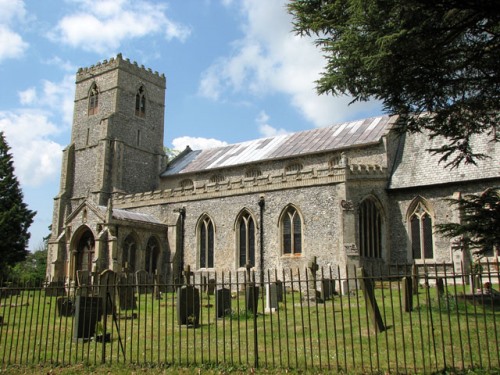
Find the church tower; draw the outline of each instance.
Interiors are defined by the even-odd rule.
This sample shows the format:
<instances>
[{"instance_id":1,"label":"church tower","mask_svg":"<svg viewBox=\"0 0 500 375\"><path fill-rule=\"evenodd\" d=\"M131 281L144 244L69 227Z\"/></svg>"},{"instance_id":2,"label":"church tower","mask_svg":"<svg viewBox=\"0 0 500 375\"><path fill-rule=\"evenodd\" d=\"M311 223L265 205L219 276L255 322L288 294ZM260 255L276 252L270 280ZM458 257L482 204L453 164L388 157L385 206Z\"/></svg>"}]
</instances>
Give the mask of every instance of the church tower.
<instances>
[{"instance_id":1,"label":"church tower","mask_svg":"<svg viewBox=\"0 0 500 375\"><path fill-rule=\"evenodd\" d=\"M86 68L80 68L76 75L76 85L73 124L70 144L63 152L60 192L55 199L51 242L55 242L64 235L66 219L84 202L90 202L96 206L107 206L114 193L130 194L155 190L159 185L159 175L165 159L163 146L164 126L164 108L166 84L165 76L123 58L120 53L116 57ZM53 261L62 255L52 254Z\"/></svg>"}]
</instances>

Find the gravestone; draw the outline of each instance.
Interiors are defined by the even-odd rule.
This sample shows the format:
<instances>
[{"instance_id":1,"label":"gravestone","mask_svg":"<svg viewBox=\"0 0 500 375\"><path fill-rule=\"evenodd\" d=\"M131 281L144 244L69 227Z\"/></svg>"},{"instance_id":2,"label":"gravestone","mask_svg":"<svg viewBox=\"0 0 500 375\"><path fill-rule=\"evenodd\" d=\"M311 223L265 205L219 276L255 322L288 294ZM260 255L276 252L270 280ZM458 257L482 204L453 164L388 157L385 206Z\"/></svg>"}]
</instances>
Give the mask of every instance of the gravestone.
<instances>
[{"instance_id":1,"label":"gravestone","mask_svg":"<svg viewBox=\"0 0 500 375\"><path fill-rule=\"evenodd\" d=\"M436 285L438 298L442 298L444 295L444 282L442 278L437 278L436 281Z\"/></svg>"},{"instance_id":2,"label":"gravestone","mask_svg":"<svg viewBox=\"0 0 500 375\"><path fill-rule=\"evenodd\" d=\"M91 273L87 270L79 270L76 272L77 278L77 283L78 288L77 293L82 296L87 296L91 294Z\"/></svg>"},{"instance_id":3,"label":"gravestone","mask_svg":"<svg viewBox=\"0 0 500 375\"><path fill-rule=\"evenodd\" d=\"M215 290L216 286L216 280L214 279L209 279L207 285L207 295L214 295Z\"/></svg>"},{"instance_id":4,"label":"gravestone","mask_svg":"<svg viewBox=\"0 0 500 375\"><path fill-rule=\"evenodd\" d=\"M403 277L403 299L404 311L407 312L411 312L413 309L413 282L412 278L407 277Z\"/></svg>"},{"instance_id":5,"label":"gravestone","mask_svg":"<svg viewBox=\"0 0 500 375\"><path fill-rule=\"evenodd\" d=\"M87 340L95 335L96 325L101 319L102 315L102 301L101 297L76 296L75 303L75 313L73 323L73 339L75 340L82 339Z\"/></svg>"},{"instance_id":6,"label":"gravestone","mask_svg":"<svg viewBox=\"0 0 500 375\"><path fill-rule=\"evenodd\" d=\"M359 279L361 288L365 297L366 304L368 311L375 333L379 333L384 331L385 327L383 321L377 302L375 298L374 289L374 284L372 279L368 276L363 268L359 268L357 271L357 276Z\"/></svg>"},{"instance_id":7,"label":"gravestone","mask_svg":"<svg viewBox=\"0 0 500 375\"><path fill-rule=\"evenodd\" d=\"M117 282L118 278L116 273L114 271L107 269L100 274L98 278L98 295L102 298L103 302L103 310L106 315L111 315L115 311L117 290Z\"/></svg>"},{"instance_id":8,"label":"gravestone","mask_svg":"<svg viewBox=\"0 0 500 375\"><path fill-rule=\"evenodd\" d=\"M306 296L310 301L315 302L319 302L319 300L317 291L316 287L317 275L317 271L319 270L319 266L317 262L317 257L315 256L312 261L308 263L308 269L310 273L310 276L308 280L308 288Z\"/></svg>"},{"instance_id":9,"label":"gravestone","mask_svg":"<svg viewBox=\"0 0 500 375\"><path fill-rule=\"evenodd\" d=\"M125 310L136 309L137 307L135 292L134 278L132 274L121 273L119 277L118 287L118 291L119 305L121 310Z\"/></svg>"},{"instance_id":10,"label":"gravestone","mask_svg":"<svg viewBox=\"0 0 500 375\"><path fill-rule=\"evenodd\" d=\"M146 294L152 292L153 282L152 274L151 276L147 271L143 270L139 270L135 272L135 277L137 288L137 293L140 294Z\"/></svg>"},{"instance_id":11,"label":"gravestone","mask_svg":"<svg viewBox=\"0 0 500 375\"><path fill-rule=\"evenodd\" d=\"M192 285L190 284L191 280L191 269L188 265L184 271L185 284L177 289L177 323L180 325L185 325L193 327L198 327L200 320L200 290Z\"/></svg>"},{"instance_id":12,"label":"gravestone","mask_svg":"<svg viewBox=\"0 0 500 375\"><path fill-rule=\"evenodd\" d=\"M64 281L60 281L52 280L45 288L45 295L48 297L54 297L65 296L66 292L64 285Z\"/></svg>"},{"instance_id":13,"label":"gravestone","mask_svg":"<svg viewBox=\"0 0 500 375\"><path fill-rule=\"evenodd\" d=\"M259 287L254 284L256 283L248 283L245 289L245 296L246 310L254 314L254 315L257 314L258 307Z\"/></svg>"},{"instance_id":14,"label":"gravestone","mask_svg":"<svg viewBox=\"0 0 500 375\"><path fill-rule=\"evenodd\" d=\"M321 298L324 302L325 301L329 299L334 295L335 289L335 280L331 279L322 279L321 282L321 287L322 285L321 292Z\"/></svg>"},{"instance_id":15,"label":"gravestone","mask_svg":"<svg viewBox=\"0 0 500 375\"><path fill-rule=\"evenodd\" d=\"M68 316L72 316L74 311L74 307L73 302L70 298L64 297L58 297L56 302L57 306L58 316L62 317L63 316L67 317Z\"/></svg>"},{"instance_id":16,"label":"gravestone","mask_svg":"<svg viewBox=\"0 0 500 375\"><path fill-rule=\"evenodd\" d=\"M276 290L277 302L283 302L283 297L284 289L283 282L280 280L276 280L275 282L276 286Z\"/></svg>"},{"instance_id":17,"label":"gravestone","mask_svg":"<svg viewBox=\"0 0 500 375\"><path fill-rule=\"evenodd\" d=\"M217 318L221 318L230 313L231 311L231 294L229 289L225 288L220 288L222 289L218 289L215 293L216 299L215 303L216 305L216 316Z\"/></svg>"},{"instance_id":18,"label":"gravestone","mask_svg":"<svg viewBox=\"0 0 500 375\"><path fill-rule=\"evenodd\" d=\"M278 310L277 290L277 286L276 283L270 283L266 284L266 304L265 311L268 312L274 312Z\"/></svg>"}]
</instances>

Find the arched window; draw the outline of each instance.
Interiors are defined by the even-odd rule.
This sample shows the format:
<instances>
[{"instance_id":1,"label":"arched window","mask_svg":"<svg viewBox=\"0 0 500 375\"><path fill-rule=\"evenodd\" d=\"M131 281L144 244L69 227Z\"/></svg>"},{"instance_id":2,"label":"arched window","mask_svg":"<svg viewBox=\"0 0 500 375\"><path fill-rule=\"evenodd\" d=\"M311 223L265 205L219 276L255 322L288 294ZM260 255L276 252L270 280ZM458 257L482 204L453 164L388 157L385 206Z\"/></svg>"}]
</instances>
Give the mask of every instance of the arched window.
<instances>
[{"instance_id":1,"label":"arched window","mask_svg":"<svg viewBox=\"0 0 500 375\"><path fill-rule=\"evenodd\" d=\"M369 258L382 258L382 217L375 201L373 198L367 198L360 203L359 210L359 215L360 255Z\"/></svg>"},{"instance_id":2,"label":"arched window","mask_svg":"<svg viewBox=\"0 0 500 375\"><path fill-rule=\"evenodd\" d=\"M239 254L239 267L244 267L248 264L253 267L255 266L255 223L252 217L248 211L244 211L240 216L237 225L237 238Z\"/></svg>"},{"instance_id":3,"label":"arched window","mask_svg":"<svg viewBox=\"0 0 500 375\"><path fill-rule=\"evenodd\" d=\"M95 243L93 234L90 230L86 230L81 237L77 244L76 261L75 271L92 271L92 265L94 260L95 248Z\"/></svg>"},{"instance_id":4,"label":"arched window","mask_svg":"<svg viewBox=\"0 0 500 375\"><path fill-rule=\"evenodd\" d=\"M214 268L214 227L211 219L207 215L200 221L198 229L199 249L199 268Z\"/></svg>"},{"instance_id":5,"label":"arched window","mask_svg":"<svg viewBox=\"0 0 500 375\"><path fill-rule=\"evenodd\" d=\"M145 95L144 88L142 85L138 90L136 94L135 114L136 116L144 118L146 113L146 99Z\"/></svg>"},{"instance_id":6,"label":"arched window","mask_svg":"<svg viewBox=\"0 0 500 375\"><path fill-rule=\"evenodd\" d=\"M152 236L148 241L146 249L145 269L148 273L155 274L158 268L158 259L160 254L160 250L158 241Z\"/></svg>"},{"instance_id":7,"label":"arched window","mask_svg":"<svg viewBox=\"0 0 500 375\"><path fill-rule=\"evenodd\" d=\"M433 229L432 218L427 208L422 199L417 199L410 207L409 224L410 222L410 234L412 253L412 258L417 260L432 259L434 258L433 249Z\"/></svg>"},{"instance_id":8,"label":"arched window","mask_svg":"<svg viewBox=\"0 0 500 375\"><path fill-rule=\"evenodd\" d=\"M89 93L88 111L88 115L93 115L98 113L99 99L99 95L97 86L94 82L91 87Z\"/></svg>"},{"instance_id":9,"label":"arched window","mask_svg":"<svg viewBox=\"0 0 500 375\"><path fill-rule=\"evenodd\" d=\"M135 239L132 235L128 235L124 241L122 257L122 268L127 272L135 272L136 253L137 247Z\"/></svg>"},{"instance_id":10,"label":"arched window","mask_svg":"<svg viewBox=\"0 0 500 375\"><path fill-rule=\"evenodd\" d=\"M281 220L282 249L282 254L302 254L302 221L300 216L297 210L293 206L289 206L282 215Z\"/></svg>"}]
</instances>

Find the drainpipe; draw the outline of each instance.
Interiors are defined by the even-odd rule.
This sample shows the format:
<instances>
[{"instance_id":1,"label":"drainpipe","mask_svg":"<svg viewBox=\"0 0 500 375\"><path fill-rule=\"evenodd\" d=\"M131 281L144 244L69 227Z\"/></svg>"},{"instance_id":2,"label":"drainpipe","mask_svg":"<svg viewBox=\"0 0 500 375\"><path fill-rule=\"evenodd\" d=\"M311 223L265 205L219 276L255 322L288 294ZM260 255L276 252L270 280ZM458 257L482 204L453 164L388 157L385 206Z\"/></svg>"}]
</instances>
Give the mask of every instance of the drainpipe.
<instances>
[{"instance_id":1,"label":"drainpipe","mask_svg":"<svg viewBox=\"0 0 500 375\"><path fill-rule=\"evenodd\" d=\"M179 213L181 229L180 227L180 242L178 270L177 269L178 274L176 275L181 276L184 268L184 253L185 231L185 219L186 211L185 207L181 207L183 208L176 209L173 211Z\"/></svg>"},{"instance_id":2,"label":"drainpipe","mask_svg":"<svg viewBox=\"0 0 500 375\"><path fill-rule=\"evenodd\" d=\"M258 203L260 208L260 281L262 288L264 284L264 216L265 200L263 195L261 195Z\"/></svg>"}]
</instances>

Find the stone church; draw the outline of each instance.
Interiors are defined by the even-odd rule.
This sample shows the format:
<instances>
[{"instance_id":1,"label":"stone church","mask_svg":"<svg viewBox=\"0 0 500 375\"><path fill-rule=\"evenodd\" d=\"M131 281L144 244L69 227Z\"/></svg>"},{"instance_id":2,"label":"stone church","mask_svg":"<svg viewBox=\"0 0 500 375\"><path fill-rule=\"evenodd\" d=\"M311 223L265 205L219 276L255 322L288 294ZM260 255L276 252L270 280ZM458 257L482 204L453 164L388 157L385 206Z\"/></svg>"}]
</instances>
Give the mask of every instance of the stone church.
<instances>
[{"instance_id":1,"label":"stone church","mask_svg":"<svg viewBox=\"0 0 500 375\"><path fill-rule=\"evenodd\" d=\"M249 267L259 274L272 270L304 269L315 256L319 266L343 269L350 265L373 265L383 270L395 264L459 264L465 259L460 244L437 235L433 229L436 224L460 220L460 214L446 199L483 191L488 187L500 185L500 147L485 136L477 138L477 149L492 158L455 169L446 168L426 150L436 145L423 134L401 135L394 130L395 116L383 116L204 150L186 149L169 160L163 146L166 76L119 56L77 71L72 138L63 155L60 190L54 201L54 211L48 256L47 277L73 282L79 269L97 273L107 270L132 272L141 270L162 276L165 281L179 280L180 272L188 264L193 272L236 272Z\"/></svg>"}]
</instances>

